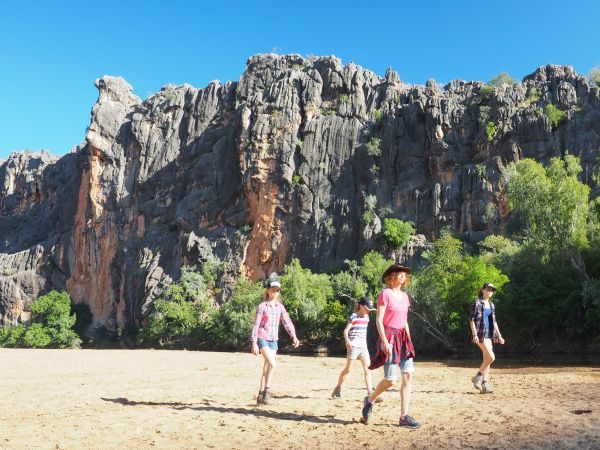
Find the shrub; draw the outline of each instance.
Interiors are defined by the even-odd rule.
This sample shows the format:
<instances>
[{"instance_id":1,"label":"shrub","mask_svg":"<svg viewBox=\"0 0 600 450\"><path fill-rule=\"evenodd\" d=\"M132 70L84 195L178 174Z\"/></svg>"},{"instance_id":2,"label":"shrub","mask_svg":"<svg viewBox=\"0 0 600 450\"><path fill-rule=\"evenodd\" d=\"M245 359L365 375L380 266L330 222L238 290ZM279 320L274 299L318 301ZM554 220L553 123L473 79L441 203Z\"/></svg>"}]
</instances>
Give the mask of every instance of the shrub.
<instances>
[{"instance_id":1,"label":"shrub","mask_svg":"<svg viewBox=\"0 0 600 450\"><path fill-rule=\"evenodd\" d=\"M491 143L493 140L497 132L497 128L496 124L492 121L489 121L486 126L486 133L487 141Z\"/></svg>"},{"instance_id":2,"label":"shrub","mask_svg":"<svg viewBox=\"0 0 600 450\"><path fill-rule=\"evenodd\" d=\"M15 347L22 346L22 338L26 330L25 326L21 324L10 327L0 328L0 347Z\"/></svg>"},{"instance_id":3,"label":"shrub","mask_svg":"<svg viewBox=\"0 0 600 450\"><path fill-rule=\"evenodd\" d=\"M249 347L251 332L254 321L257 306L261 303L263 294L263 287L261 283L251 281L241 276L235 283L231 297L220 307L212 311L207 319L200 329L199 336L205 341L209 343L211 348L234 350Z\"/></svg>"},{"instance_id":4,"label":"shrub","mask_svg":"<svg viewBox=\"0 0 600 450\"><path fill-rule=\"evenodd\" d=\"M494 92L495 86L491 85L484 85L480 90L480 96L482 100L482 101L487 102L491 100Z\"/></svg>"},{"instance_id":5,"label":"shrub","mask_svg":"<svg viewBox=\"0 0 600 450\"><path fill-rule=\"evenodd\" d=\"M375 109L374 114L374 121L378 123L379 122L380 122L383 117L383 111L380 109Z\"/></svg>"},{"instance_id":6,"label":"shrub","mask_svg":"<svg viewBox=\"0 0 600 450\"><path fill-rule=\"evenodd\" d=\"M370 225L374 219L375 217L374 213L370 210L366 210L363 214L363 220L366 225Z\"/></svg>"},{"instance_id":7,"label":"shrub","mask_svg":"<svg viewBox=\"0 0 600 450\"><path fill-rule=\"evenodd\" d=\"M342 94L341 96L340 94L339 100L343 103L345 103L349 101L349 95L347 94Z\"/></svg>"},{"instance_id":8,"label":"shrub","mask_svg":"<svg viewBox=\"0 0 600 450\"><path fill-rule=\"evenodd\" d=\"M551 124L552 130L554 130L562 123L566 120L566 112L559 109L554 104L550 103L545 106L544 110L545 114L548 118Z\"/></svg>"},{"instance_id":9,"label":"shrub","mask_svg":"<svg viewBox=\"0 0 600 450\"><path fill-rule=\"evenodd\" d=\"M24 346L34 348L44 348L49 346L52 342L52 338L49 333L47 328L45 328L42 324L38 323L34 323L25 330L23 337L23 342Z\"/></svg>"},{"instance_id":10,"label":"shrub","mask_svg":"<svg viewBox=\"0 0 600 450\"><path fill-rule=\"evenodd\" d=\"M367 153L371 156L378 157L380 156L382 151L381 148L381 140L382 139L373 137L370 140L367 144Z\"/></svg>"},{"instance_id":11,"label":"shrub","mask_svg":"<svg viewBox=\"0 0 600 450\"><path fill-rule=\"evenodd\" d=\"M407 244L412 236L416 231L412 222L405 222L399 219L391 218L386 218L383 222L383 227L382 231L384 239L389 246L393 248L398 248Z\"/></svg>"},{"instance_id":12,"label":"shrub","mask_svg":"<svg viewBox=\"0 0 600 450\"><path fill-rule=\"evenodd\" d=\"M596 66L591 69L590 70L588 76L591 82L595 84L596 86L600 87L600 66Z\"/></svg>"},{"instance_id":13,"label":"shrub","mask_svg":"<svg viewBox=\"0 0 600 450\"><path fill-rule=\"evenodd\" d=\"M68 293L64 292L51 291L47 294L40 297L31 304L32 320L34 323L31 327L39 323L30 334L29 340L24 338L25 346L29 342L34 342L39 345L47 341L39 330L41 326L50 339L44 346L60 348L71 348L79 345L80 341L77 334L73 331L73 327L76 321L76 315L71 313L71 299Z\"/></svg>"},{"instance_id":14,"label":"shrub","mask_svg":"<svg viewBox=\"0 0 600 450\"><path fill-rule=\"evenodd\" d=\"M513 79L508 73L504 72L500 72L500 73L490 80L490 85L497 86L504 84L512 85L516 84L516 80Z\"/></svg>"}]
</instances>

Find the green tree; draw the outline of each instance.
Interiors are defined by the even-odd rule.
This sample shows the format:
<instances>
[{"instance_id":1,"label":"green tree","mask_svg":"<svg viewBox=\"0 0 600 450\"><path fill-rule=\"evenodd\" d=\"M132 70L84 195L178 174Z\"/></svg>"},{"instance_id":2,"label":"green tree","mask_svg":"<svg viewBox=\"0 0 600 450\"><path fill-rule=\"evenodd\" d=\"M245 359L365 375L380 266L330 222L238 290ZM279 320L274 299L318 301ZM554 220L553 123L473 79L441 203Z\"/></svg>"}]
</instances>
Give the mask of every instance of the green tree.
<instances>
[{"instance_id":1,"label":"green tree","mask_svg":"<svg viewBox=\"0 0 600 450\"><path fill-rule=\"evenodd\" d=\"M563 158L553 158L548 168L544 168L541 164L531 159L525 159L509 165L504 175L507 181L506 193L511 209L526 219L531 239L544 254L561 253L568 255L573 266L584 279L588 278L581 252L588 244L587 234L588 230L589 202L590 188L579 181L578 175L582 170L577 157L568 154Z\"/></svg>"},{"instance_id":2,"label":"green tree","mask_svg":"<svg viewBox=\"0 0 600 450\"><path fill-rule=\"evenodd\" d=\"M516 84L516 80L510 76L507 72L500 72L500 73L490 80L490 84L494 86L498 86L502 84L505 84L512 85Z\"/></svg>"},{"instance_id":3,"label":"green tree","mask_svg":"<svg viewBox=\"0 0 600 450\"><path fill-rule=\"evenodd\" d=\"M382 232L385 240L388 245L393 248L397 248L405 246L409 242L411 237L415 234L414 224L411 222L406 222L399 219L391 218L386 218L383 222Z\"/></svg>"},{"instance_id":4,"label":"green tree","mask_svg":"<svg viewBox=\"0 0 600 450\"><path fill-rule=\"evenodd\" d=\"M205 343L209 343L211 348L233 350L237 350L249 347L251 332L253 325L257 306L261 303L263 297L264 289L260 282L253 282L244 277L239 277L236 281L230 298L220 307L212 311L202 328L200 334Z\"/></svg>"},{"instance_id":5,"label":"green tree","mask_svg":"<svg viewBox=\"0 0 600 450\"><path fill-rule=\"evenodd\" d=\"M387 259L382 255L375 251L371 251L363 256L359 270L360 275L366 283L368 287L367 293L372 299L376 299L383 286L381 278L387 268L395 262L391 259Z\"/></svg>"},{"instance_id":6,"label":"green tree","mask_svg":"<svg viewBox=\"0 0 600 450\"><path fill-rule=\"evenodd\" d=\"M545 114L548 118L551 124L552 130L556 129L558 126L566 120L566 112L558 109L554 104L550 103L545 106L544 111Z\"/></svg>"},{"instance_id":7,"label":"green tree","mask_svg":"<svg viewBox=\"0 0 600 450\"><path fill-rule=\"evenodd\" d=\"M596 66L589 70L588 76L591 82L595 84L596 86L600 87L600 66Z\"/></svg>"},{"instance_id":8,"label":"green tree","mask_svg":"<svg viewBox=\"0 0 600 450\"><path fill-rule=\"evenodd\" d=\"M149 315L147 323L140 331L138 338L140 343L170 347L194 346L197 339L194 335L201 321L208 316L210 309L210 302L207 296L207 290L206 283L202 274L192 267L183 266L180 279L167 287L153 303L153 310Z\"/></svg>"},{"instance_id":9,"label":"green tree","mask_svg":"<svg viewBox=\"0 0 600 450\"><path fill-rule=\"evenodd\" d=\"M417 303L414 313L420 320L423 331L440 343L447 349L455 351L456 347L456 342L462 335L461 331L468 327L469 306L476 296L481 285L486 282L491 282L500 288L509 280L501 271L481 257L468 256L463 254L463 245L459 240L449 235L445 235L436 241L433 248L422 254L428 263L424 268L417 272L413 278L414 284L411 289Z\"/></svg>"},{"instance_id":10,"label":"green tree","mask_svg":"<svg viewBox=\"0 0 600 450\"><path fill-rule=\"evenodd\" d=\"M71 348L79 345L80 341L79 336L72 330L76 320L75 314L71 314L71 299L68 293L63 292L52 291L40 297L31 304L32 320L35 324L32 324L33 330L27 330L24 336L24 341L26 345L35 342L37 347ZM43 335L49 336L49 342ZM27 331L30 331L28 339Z\"/></svg>"},{"instance_id":11,"label":"green tree","mask_svg":"<svg viewBox=\"0 0 600 450\"><path fill-rule=\"evenodd\" d=\"M302 267L299 260L294 258L284 269L281 279L282 291L285 300L284 303L298 329L298 334L304 339L313 340L319 338L319 320L329 301L334 298L334 294L329 275L325 274L313 274L310 270Z\"/></svg>"}]
</instances>

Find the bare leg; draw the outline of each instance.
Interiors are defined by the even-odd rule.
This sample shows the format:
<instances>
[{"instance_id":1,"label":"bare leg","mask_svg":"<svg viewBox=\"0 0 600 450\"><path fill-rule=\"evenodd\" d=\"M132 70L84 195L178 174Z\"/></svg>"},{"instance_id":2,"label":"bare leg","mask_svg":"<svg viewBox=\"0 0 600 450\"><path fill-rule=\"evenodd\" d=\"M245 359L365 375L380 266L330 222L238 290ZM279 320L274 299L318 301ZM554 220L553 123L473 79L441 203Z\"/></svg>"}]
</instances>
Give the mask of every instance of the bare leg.
<instances>
[{"instance_id":1,"label":"bare leg","mask_svg":"<svg viewBox=\"0 0 600 450\"><path fill-rule=\"evenodd\" d=\"M366 356L361 357L361 362L364 374L365 385L366 385L367 390L367 394L370 395L373 391L373 386L372 382L371 371L369 370L370 362L370 358L368 355L364 355Z\"/></svg>"},{"instance_id":2,"label":"bare leg","mask_svg":"<svg viewBox=\"0 0 600 450\"><path fill-rule=\"evenodd\" d=\"M489 373L491 364L495 361L495 355L493 351L492 343L490 339L484 339L484 343L478 343L483 355L483 361L480 367L479 371L482 375L484 380L489 380Z\"/></svg>"},{"instance_id":3,"label":"bare leg","mask_svg":"<svg viewBox=\"0 0 600 450\"><path fill-rule=\"evenodd\" d=\"M405 417L408 413L412 389L412 373L402 373L402 383L400 391L401 401L401 417Z\"/></svg>"},{"instance_id":4,"label":"bare leg","mask_svg":"<svg viewBox=\"0 0 600 450\"><path fill-rule=\"evenodd\" d=\"M276 353L271 350L268 346L264 346L260 351L265 361L264 360L263 370L261 378L261 382L260 391L262 391L266 388L270 387L271 382L276 363L275 362L275 357Z\"/></svg>"},{"instance_id":5,"label":"bare leg","mask_svg":"<svg viewBox=\"0 0 600 450\"><path fill-rule=\"evenodd\" d=\"M338 384L337 382L336 388L338 388L342 385L350 371L351 366L353 361L349 358L347 358L346 361L346 365L339 375Z\"/></svg>"},{"instance_id":6,"label":"bare leg","mask_svg":"<svg viewBox=\"0 0 600 450\"><path fill-rule=\"evenodd\" d=\"M374 402L377 398L380 395L388 389L394 384L394 382L390 380L382 379L374 390L369 397L370 397L370 402Z\"/></svg>"}]
</instances>

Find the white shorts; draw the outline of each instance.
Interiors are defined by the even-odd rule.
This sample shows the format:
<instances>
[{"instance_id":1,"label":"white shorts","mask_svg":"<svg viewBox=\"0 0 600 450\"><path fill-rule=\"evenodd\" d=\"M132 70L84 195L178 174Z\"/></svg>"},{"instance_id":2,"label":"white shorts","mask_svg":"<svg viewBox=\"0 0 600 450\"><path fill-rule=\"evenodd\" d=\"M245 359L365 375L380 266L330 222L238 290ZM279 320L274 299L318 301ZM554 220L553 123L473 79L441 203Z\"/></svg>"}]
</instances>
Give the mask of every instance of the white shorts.
<instances>
[{"instance_id":1,"label":"white shorts","mask_svg":"<svg viewBox=\"0 0 600 450\"><path fill-rule=\"evenodd\" d=\"M347 358L351 359L352 360L361 359L366 357L370 359L370 356L367 347L359 347L353 346L351 349L347 350Z\"/></svg>"}]
</instances>

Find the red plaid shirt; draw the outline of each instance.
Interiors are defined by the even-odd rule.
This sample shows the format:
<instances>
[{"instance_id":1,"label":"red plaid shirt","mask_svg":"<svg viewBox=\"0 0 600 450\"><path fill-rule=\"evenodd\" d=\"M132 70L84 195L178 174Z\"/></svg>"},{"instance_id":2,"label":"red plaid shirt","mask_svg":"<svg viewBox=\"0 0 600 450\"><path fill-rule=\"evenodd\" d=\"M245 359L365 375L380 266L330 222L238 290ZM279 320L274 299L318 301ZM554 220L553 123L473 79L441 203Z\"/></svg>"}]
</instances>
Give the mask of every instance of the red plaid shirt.
<instances>
[{"instance_id":1,"label":"red plaid shirt","mask_svg":"<svg viewBox=\"0 0 600 450\"><path fill-rule=\"evenodd\" d=\"M277 301L271 302L267 300L258 305L256 312L255 323L252 331L251 342L257 342L258 339L264 339L268 341L278 341L279 323L280 321L292 339L295 337L295 328L283 304Z\"/></svg>"}]
</instances>

